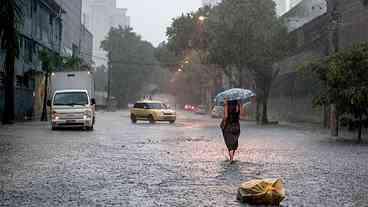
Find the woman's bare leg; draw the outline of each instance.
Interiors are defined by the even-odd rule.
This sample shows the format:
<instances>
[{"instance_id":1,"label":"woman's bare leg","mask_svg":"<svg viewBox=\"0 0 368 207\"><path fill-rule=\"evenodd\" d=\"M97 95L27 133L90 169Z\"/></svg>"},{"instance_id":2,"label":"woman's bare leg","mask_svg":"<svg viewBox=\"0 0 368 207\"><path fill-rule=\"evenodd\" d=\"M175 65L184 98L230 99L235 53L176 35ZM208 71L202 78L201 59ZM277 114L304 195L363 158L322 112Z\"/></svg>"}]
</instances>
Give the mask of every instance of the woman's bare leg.
<instances>
[{"instance_id":1,"label":"woman's bare leg","mask_svg":"<svg viewBox=\"0 0 368 207\"><path fill-rule=\"evenodd\" d=\"M233 150L231 150L229 151L230 161L233 161L234 155Z\"/></svg>"}]
</instances>

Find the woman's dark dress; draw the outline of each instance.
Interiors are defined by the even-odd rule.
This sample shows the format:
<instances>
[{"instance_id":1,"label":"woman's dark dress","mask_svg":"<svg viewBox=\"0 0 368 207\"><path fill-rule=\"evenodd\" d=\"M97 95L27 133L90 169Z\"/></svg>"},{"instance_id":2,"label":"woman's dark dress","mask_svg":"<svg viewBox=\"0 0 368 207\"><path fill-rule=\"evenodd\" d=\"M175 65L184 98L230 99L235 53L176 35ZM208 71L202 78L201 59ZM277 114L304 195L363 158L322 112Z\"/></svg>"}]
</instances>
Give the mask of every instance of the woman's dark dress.
<instances>
[{"instance_id":1,"label":"woman's dark dress","mask_svg":"<svg viewBox=\"0 0 368 207\"><path fill-rule=\"evenodd\" d=\"M237 112L237 103L235 102L229 102L228 105L228 117L226 121L226 122L225 126L223 121L221 124L221 126L226 146L227 146L228 150L237 150L238 146L238 141L240 134L240 122L239 124L240 117L240 113L239 109Z\"/></svg>"}]
</instances>

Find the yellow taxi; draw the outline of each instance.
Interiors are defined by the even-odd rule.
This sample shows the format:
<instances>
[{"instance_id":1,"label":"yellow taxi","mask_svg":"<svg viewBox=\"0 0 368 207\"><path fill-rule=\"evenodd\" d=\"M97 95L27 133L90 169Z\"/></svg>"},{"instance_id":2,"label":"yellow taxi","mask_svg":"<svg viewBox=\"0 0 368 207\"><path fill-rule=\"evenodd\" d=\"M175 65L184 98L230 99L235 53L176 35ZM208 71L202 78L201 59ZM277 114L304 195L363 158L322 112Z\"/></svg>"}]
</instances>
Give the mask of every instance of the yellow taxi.
<instances>
[{"instance_id":1,"label":"yellow taxi","mask_svg":"<svg viewBox=\"0 0 368 207\"><path fill-rule=\"evenodd\" d=\"M136 102L130 112L130 117L132 122L135 123L140 120L149 121L150 123L154 123L157 121L167 121L172 124L175 123L176 119L176 112L168 107L169 106L159 101L149 100L142 100L144 101L140 101Z\"/></svg>"}]
</instances>

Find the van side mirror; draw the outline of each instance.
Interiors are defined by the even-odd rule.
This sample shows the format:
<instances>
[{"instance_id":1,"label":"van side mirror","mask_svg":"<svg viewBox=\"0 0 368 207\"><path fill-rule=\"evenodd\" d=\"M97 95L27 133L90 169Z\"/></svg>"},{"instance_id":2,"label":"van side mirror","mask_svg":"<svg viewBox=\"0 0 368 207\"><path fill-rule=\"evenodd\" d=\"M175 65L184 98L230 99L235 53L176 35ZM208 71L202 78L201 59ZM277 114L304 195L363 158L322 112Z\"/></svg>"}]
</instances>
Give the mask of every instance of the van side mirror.
<instances>
[{"instance_id":1,"label":"van side mirror","mask_svg":"<svg viewBox=\"0 0 368 207\"><path fill-rule=\"evenodd\" d=\"M47 106L50 107L51 107L51 100L47 100Z\"/></svg>"},{"instance_id":2,"label":"van side mirror","mask_svg":"<svg viewBox=\"0 0 368 207\"><path fill-rule=\"evenodd\" d=\"M93 97L91 100L91 105L96 105L96 101Z\"/></svg>"}]
</instances>

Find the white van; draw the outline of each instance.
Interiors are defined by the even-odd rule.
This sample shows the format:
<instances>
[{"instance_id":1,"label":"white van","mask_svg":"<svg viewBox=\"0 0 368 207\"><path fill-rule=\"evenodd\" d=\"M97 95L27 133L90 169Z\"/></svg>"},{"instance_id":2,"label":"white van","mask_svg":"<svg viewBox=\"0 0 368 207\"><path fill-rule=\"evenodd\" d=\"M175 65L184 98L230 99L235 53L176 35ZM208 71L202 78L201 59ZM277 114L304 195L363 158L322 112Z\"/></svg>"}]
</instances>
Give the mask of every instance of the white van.
<instances>
[{"instance_id":1,"label":"white van","mask_svg":"<svg viewBox=\"0 0 368 207\"><path fill-rule=\"evenodd\" d=\"M87 90L59 90L54 92L52 99L47 103L51 108L51 125L53 130L64 127L78 127L83 128L89 130L93 130L94 125L95 121L95 100L90 98Z\"/></svg>"}]
</instances>

